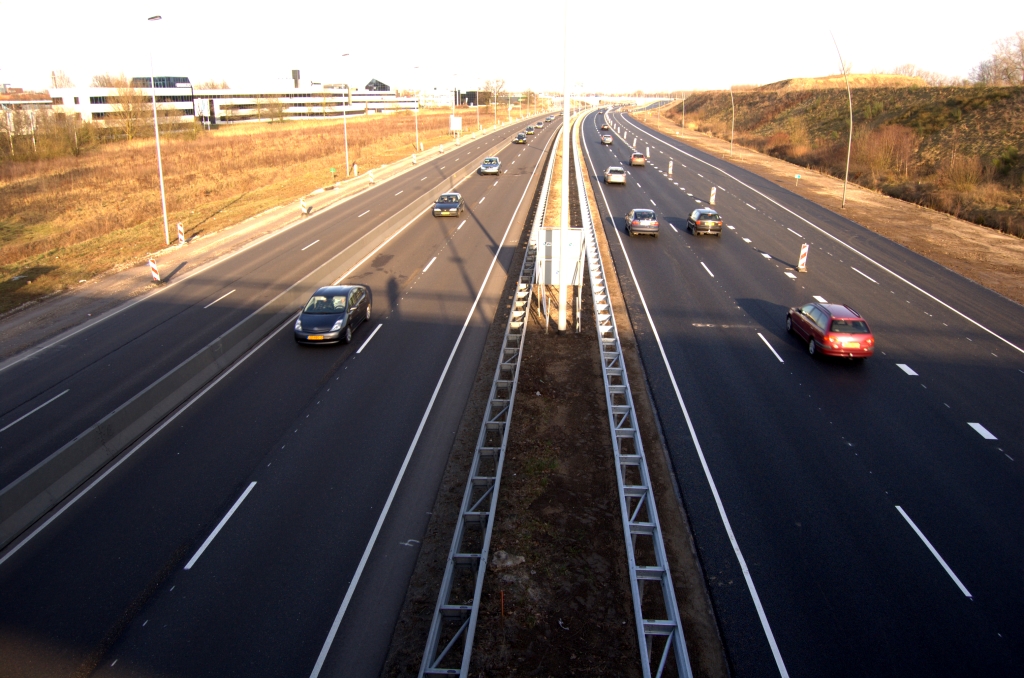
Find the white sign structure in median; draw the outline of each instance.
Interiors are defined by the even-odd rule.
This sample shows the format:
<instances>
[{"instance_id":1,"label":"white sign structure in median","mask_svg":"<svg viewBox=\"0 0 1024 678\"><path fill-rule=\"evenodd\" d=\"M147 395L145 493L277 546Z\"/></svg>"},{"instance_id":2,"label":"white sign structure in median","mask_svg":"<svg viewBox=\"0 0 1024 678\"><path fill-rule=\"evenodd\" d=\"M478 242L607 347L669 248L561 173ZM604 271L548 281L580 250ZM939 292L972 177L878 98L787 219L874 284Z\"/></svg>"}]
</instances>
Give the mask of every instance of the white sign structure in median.
<instances>
[{"instance_id":1,"label":"white sign structure in median","mask_svg":"<svg viewBox=\"0 0 1024 678\"><path fill-rule=\"evenodd\" d=\"M805 242L801 247L797 269L798 271L803 272L807 272L807 258L809 250L809 245Z\"/></svg>"},{"instance_id":2,"label":"white sign structure in median","mask_svg":"<svg viewBox=\"0 0 1024 678\"><path fill-rule=\"evenodd\" d=\"M713 186L711 189L709 204L711 205L715 205L716 203L716 197L717 187Z\"/></svg>"}]
</instances>

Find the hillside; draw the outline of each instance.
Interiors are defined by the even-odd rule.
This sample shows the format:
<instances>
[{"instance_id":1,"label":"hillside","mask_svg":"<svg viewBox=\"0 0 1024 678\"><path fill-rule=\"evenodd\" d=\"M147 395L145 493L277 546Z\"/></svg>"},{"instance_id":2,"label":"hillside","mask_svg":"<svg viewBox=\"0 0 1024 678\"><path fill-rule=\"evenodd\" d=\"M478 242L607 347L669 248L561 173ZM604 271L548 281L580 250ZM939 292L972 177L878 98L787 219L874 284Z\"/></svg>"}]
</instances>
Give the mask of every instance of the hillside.
<instances>
[{"instance_id":1,"label":"hillside","mask_svg":"<svg viewBox=\"0 0 1024 678\"><path fill-rule=\"evenodd\" d=\"M764 85L755 89L762 91L799 91L819 89L846 89L846 81L842 75L833 75L815 78L792 78ZM922 78L901 75L887 74L852 74L848 76L850 88L907 87L927 87L927 83Z\"/></svg>"},{"instance_id":2,"label":"hillside","mask_svg":"<svg viewBox=\"0 0 1024 678\"><path fill-rule=\"evenodd\" d=\"M933 208L1024 238L1024 87L907 87L861 86L853 90L854 134L850 180L896 197ZM845 167L849 115L846 90L827 87L804 89L790 80L736 93L736 142L800 165L841 177ZM686 97L686 127L728 139L731 113L729 92L702 92ZM682 105L678 100L664 111L669 118L680 122ZM854 76L863 84L881 76Z\"/></svg>"}]
</instances>

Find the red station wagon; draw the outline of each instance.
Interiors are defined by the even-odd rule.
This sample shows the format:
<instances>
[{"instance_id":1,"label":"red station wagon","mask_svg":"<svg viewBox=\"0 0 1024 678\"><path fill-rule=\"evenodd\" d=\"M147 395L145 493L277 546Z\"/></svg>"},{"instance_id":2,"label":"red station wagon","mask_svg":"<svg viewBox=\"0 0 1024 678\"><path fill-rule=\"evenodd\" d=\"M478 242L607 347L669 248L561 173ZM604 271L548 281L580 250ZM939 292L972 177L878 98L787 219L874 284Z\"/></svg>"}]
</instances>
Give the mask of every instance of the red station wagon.
<instances>
[{"instance_id":1,"label":"red station wagon","mask_svg":"<svg viewBox=\"0 0 1024 678\"><path fill-rule=\"evenodd\" d=\"M826 355L858 359L862 359L873 355L875 344L873 336L864 318L849 306L824 303L811 303L801 307L789 309L786 319L787 330L797 335L807 342L808 352L813 355L819 352Z\"/></svg>"}]
</instances>

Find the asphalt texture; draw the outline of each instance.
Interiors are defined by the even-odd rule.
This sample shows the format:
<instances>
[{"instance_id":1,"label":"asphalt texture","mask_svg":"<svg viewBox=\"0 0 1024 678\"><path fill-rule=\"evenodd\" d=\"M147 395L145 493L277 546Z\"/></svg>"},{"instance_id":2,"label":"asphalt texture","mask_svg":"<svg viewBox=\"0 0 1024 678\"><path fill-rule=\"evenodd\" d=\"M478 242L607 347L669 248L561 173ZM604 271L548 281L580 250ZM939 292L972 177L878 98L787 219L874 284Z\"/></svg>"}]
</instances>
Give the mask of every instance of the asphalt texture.
<instances>
[{"instance_id":1,"label":"asphalt texture","mask_svg":"<svg viewBox=\"0 0 1024 678\"><path fill-rule=\"evenodd\" d=\"M583 136L594 188L733 673L737 676L1016 676L1024 674L1024 473L1024 308L756 175L646 128L625 114L593 112L584 120ZM862 363L809 355L805 344L785 330L786 311L817 298L850 305L865 316L877 339L876 355ZM726 227L721 237L689 235L685 218L695 208L708 206L712 187ZM623 218L629 208L654 208L662 225L659 238L626 235ZM599 182L606 166L626 164L632 148L650 155L647 167L630 167L626 187ZM807 273L794 271L802 243L810 245ZM600 145L600 124L616 128L612 146Z\"/></svg>"},{"instance_id":2,"label":"asphalt texture","mask_svg":"<svg viewBox=\"0 0 1024 678\"><path fill-rule=\"evenodd\" d=\"M331 675L368 676L379 674L447 458L538 176L542 150L558 125L552 123L523 146L510 144L500 150L501 177L472 176L458 186L468 205L463 217L436 219L426 211L436 196L424 193L468 160L519 131L509 129L478 140L321 213L126 308L113 317L0 371L0 429L61 394L0 434L0 486L5 485L390 216L413 204L424 208L401 233L345 279L372 287L372 315L347 346L298 346L288 321L113 468L33 537L0 554L0 676L158 675L231 676Z\"/></svg>"}]
</instances>

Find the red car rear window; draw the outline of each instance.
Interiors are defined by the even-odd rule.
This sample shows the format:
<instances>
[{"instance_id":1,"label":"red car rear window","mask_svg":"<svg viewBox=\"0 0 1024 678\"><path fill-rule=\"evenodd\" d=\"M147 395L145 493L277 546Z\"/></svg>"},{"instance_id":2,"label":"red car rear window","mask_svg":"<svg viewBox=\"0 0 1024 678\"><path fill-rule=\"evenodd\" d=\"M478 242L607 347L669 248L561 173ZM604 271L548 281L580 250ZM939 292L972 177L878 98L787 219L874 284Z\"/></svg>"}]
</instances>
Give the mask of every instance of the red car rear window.
<instances>
[{"instance_id":1,"label":"red car rear window","mask_svg":"<svg viewBox=\"0 0 1024 678\"><path fill-rule=\"evenodd\" d=\"M831 331L837 333L862 334L866 334L870 333L867 325L863 320L841 319L834 319L831 324Z\"/></svg>"}]
</instances>

